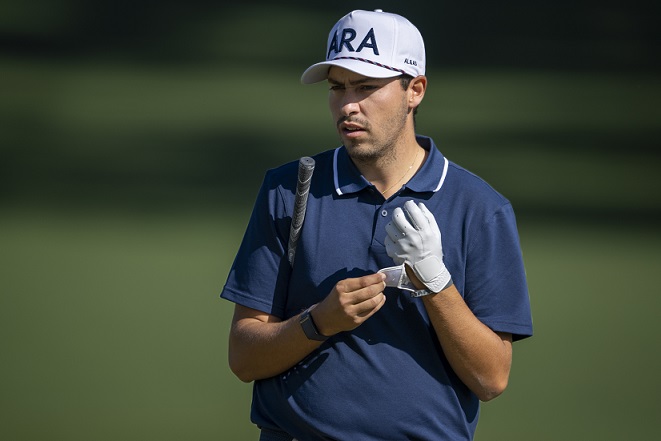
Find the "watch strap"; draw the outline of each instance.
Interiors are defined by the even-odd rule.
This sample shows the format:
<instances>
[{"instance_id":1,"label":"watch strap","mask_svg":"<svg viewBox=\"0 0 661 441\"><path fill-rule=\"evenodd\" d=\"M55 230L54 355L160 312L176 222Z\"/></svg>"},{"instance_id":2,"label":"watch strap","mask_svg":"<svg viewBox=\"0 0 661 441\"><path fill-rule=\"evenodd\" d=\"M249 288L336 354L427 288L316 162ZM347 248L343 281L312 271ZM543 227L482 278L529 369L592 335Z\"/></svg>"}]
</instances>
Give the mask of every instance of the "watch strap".
<instances>
[{"instance_id":1,"label":"watch strap","mask_svg":"<svg viewBox=\"0 0 661 441\"><path fill-rule=\"evenodd\" d=\"M324 341L328 339L328 337L321 334L318 330L316 326L310 313L313 307L310 307L302 313L299 318L299 322L304 332L308 339L318 341Z\"/></svg>"}]
</instances>

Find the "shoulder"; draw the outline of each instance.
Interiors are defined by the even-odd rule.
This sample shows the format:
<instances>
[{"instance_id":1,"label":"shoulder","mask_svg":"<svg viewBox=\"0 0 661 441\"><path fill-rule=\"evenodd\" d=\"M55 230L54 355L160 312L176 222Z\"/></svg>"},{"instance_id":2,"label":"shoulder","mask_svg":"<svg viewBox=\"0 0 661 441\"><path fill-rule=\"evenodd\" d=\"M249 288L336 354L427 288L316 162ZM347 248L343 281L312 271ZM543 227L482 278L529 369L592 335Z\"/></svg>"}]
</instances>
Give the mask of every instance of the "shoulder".
<instances>
[{"instance_id":1,"label":"shoulder","mask_svg":"<svg viewBox=\"0 0 661 441\"><path fill-rule=\"evenodd\" d=\"M256 203L262 209L270 213L275 218L281 216L286 216L292 211L296 193L298 178L299 159L295 159L282 164L266 171L261 186ZM310 195L320 193L316 190L327 181L324 177L329 175L329 170L332 170L333 164L334 150L329 150L317 154L311 157L315 160L315 168L312 177Z\"/></svg>"},{"instance_id":2,"label":"shoulder","mask_svg":"<svg viewBox=\"0 0 661 441\"><path fill-rule=\"evenodd\" d=\"M481 206L501 207L510 204L509 200L492 186L486 180L456 163L449 161L448 174L443 190L460 199L467 199L474 202L479 202Z\"/></svg>"}]
</instances>

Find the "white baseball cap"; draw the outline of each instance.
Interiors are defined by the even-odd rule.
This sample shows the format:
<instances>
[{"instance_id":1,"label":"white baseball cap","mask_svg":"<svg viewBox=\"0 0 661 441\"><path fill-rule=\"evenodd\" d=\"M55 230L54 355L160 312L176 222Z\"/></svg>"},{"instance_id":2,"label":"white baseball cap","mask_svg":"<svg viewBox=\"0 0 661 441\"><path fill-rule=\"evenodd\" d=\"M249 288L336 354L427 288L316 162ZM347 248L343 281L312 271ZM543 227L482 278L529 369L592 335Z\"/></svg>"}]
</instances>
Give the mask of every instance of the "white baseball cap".
<instances>
[{"instance_id":1,"label":"white baseball cap","mask_svg":"<svg viewBox=\"0 0 661 441\"><path fill-rule=\"evenodd\" d=\"M426 62L424 42L419 31L412 23L402 16L377 9L373 11L355 10L341 18L330 31L326 51L326 61L314 64L303 73L301 81L304 85L326 80L331 66L338 66L371 78L388 78L406 74L413 76L424 75Z\"/></svg>"}]
</instances>

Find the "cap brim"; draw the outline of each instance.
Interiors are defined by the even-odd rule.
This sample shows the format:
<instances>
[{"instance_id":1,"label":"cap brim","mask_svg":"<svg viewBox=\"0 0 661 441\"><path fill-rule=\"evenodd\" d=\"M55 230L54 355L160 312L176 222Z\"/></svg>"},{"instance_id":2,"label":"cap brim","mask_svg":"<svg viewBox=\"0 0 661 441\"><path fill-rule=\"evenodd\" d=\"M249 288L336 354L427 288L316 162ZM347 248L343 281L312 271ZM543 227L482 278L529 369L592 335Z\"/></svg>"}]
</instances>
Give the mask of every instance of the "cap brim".
<instances>
[{"instance_id":1,"label":"cap brim","mask_svg":"<svg viewBox=\"0 0 661 441\"><path fill-rule=\"evenodd\" d=\"M301 76L301 82L304 84L311 84L326 80L330 69L333 66L341 67L364 76L374 78L389 78L402 75L401 72L382 67L363 61L351 59L342 59L338 60L334 60L317 63L309 67Z\"/></svg>"}]
</instances>

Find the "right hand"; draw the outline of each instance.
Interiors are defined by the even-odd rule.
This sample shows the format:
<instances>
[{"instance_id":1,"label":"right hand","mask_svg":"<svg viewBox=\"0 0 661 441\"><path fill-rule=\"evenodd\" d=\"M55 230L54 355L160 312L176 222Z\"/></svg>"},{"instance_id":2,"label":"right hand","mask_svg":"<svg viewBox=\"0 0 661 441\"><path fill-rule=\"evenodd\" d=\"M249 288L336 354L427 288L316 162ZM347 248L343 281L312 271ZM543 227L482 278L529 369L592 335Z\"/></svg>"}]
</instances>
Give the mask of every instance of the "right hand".
<instances>
[{"instance_id":1,"label":"right hand","mask_svg":"<svg viewBox=\"0 0 661 441\"><path fill-rule=\"evenodd\" d=\"M385 276L379 273L369 275L356 278L350 278L339 281L328 296L316 306L311 312L315 324L319 332L326 336L331 336L340 332L353 330L372 316L385 304L386 298L384 292L385 286Z\"/></svg>"}]
</instances>

